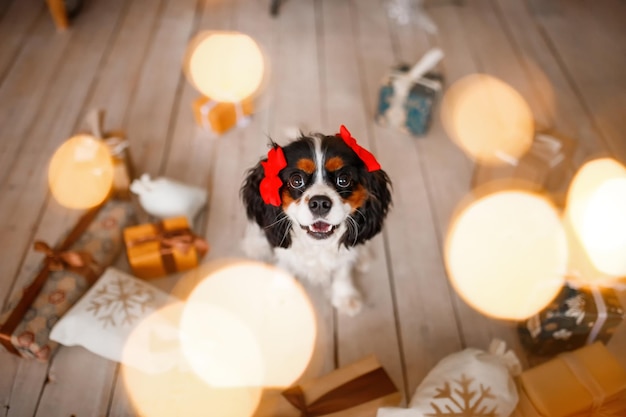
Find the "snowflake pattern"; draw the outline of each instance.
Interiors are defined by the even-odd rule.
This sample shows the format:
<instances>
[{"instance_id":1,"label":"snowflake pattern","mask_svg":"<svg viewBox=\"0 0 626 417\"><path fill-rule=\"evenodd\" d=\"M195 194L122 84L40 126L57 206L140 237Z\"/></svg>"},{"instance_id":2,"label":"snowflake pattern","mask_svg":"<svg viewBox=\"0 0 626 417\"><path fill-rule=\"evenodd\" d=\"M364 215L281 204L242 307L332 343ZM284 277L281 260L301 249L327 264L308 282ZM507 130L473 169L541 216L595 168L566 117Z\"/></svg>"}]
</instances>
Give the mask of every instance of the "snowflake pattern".
<instances>
[{"instance_id":1,"label":"snowflake pattern","mask_svg":"<svg viewBox=\"0 0 626 417\"><path fill-rule=\"evenodd\" d=\"M443 400L448 400L443 409L439 406L443 403L430 402L435 413L425 415L429 417L498 417L496 410L496 406L490 407L484 404L485 400L490 399L495 399L490 387L486 387L482 384L479 384L478 388L472 386L473 378L469 378L462 374L459 380L453 380L453 384L445 382L443 388L437 388L437 394L432 398Z\"/></svg>"},{"instance_id":2,"label":"snowflake pattern","mask_svg":"<svg viewBox=\"0 0 626 417\"><path fill-rule=\"evenodd\" d=\"M155 293L148 287L127 277L117 275L110 281L96 289L87 309L102 323L103 328L131 325L148 311L154 308Z\"/></svg>"}]
</instances>

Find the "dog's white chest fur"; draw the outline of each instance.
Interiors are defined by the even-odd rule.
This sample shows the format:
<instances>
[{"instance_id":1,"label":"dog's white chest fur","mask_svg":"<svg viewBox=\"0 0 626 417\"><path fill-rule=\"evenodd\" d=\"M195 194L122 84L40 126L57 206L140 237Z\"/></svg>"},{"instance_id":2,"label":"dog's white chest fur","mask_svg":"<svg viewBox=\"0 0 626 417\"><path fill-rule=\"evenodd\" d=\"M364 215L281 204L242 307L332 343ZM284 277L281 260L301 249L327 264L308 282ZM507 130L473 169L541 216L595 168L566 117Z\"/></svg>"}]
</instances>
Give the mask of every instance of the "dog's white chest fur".
<instances>
[{"instance_id":1,"label":"dog's white chest fur","mask_svg":"<svg viewBox=\"0 0 626 417\"><path fill-rule=\"evenodd\" d=\"M352 283L352 276L353 270L364 271L368 264L362 252L366 252L365 246L347 247L338 244L338 238L321 241L315 241L299 231L294 231L292 238L292 245L288 248L272 248L268 242L262 231L256 223L250 221L243 244L243 249L247 256L266 262L273 263L297 277L318 285L330 290L333 305L342 311L350 315L358 313L362 306L361 296Z\"/></svg>"}]
</instances>

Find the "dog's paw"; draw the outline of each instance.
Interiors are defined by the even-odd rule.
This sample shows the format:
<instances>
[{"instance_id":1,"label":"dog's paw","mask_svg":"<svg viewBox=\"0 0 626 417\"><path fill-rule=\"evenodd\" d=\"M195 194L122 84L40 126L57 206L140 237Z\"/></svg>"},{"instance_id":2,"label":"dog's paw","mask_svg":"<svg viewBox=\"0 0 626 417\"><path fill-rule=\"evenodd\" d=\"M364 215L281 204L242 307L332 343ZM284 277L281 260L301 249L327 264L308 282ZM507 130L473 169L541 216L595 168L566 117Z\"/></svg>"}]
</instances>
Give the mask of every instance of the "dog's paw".
<instances>
[{"instance_id":1,"label":"dog's paw","mask_svg":"<svg viewBox=\"0 0 626 417\"><path fill-rule=\"evenodd\" d=\"M363 304L363 300L361 294L357 290L353 289L346 291L345 289L341 291L334 290L332 294L332 303L335 308L341 313L346 314L351 317L356 315L362 310Z\"/></svg>"}]
</instances>

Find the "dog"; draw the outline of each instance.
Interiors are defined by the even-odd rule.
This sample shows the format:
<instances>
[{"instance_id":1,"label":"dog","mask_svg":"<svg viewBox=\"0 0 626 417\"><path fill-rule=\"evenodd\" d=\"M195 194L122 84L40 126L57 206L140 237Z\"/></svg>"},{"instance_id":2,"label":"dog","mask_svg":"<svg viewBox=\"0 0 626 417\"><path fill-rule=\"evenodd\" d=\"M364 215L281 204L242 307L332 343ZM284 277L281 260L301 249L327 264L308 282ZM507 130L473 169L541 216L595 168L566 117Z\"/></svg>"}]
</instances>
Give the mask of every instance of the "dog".
<instances>
[{"instance_id":1,"label":"dog","mask_svg":"<svg viewBox=\"0 0 626 417\"><path fill-rule=\"evenodd\" d=\"M337 135L303 134L282 148L272 141L268 156L247 172L240 192L249 222L242 250L250 257L275 264L296 276L329 289L332 304L341 312L353 316L362 309L363 299L353 282L353 271L364 271L368 257L364 244L380 232L392 202L390 179L371 153L358 145L344 125Z\"/></svg>"}]
</instances>

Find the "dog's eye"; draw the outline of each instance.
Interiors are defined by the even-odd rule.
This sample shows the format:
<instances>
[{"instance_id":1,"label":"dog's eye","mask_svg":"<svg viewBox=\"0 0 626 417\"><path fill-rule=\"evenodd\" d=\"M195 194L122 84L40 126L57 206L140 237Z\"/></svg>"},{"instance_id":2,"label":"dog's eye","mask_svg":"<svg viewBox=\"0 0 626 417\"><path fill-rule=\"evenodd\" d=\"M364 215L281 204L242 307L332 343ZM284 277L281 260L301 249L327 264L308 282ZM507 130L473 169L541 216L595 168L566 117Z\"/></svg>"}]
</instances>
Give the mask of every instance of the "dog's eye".
<instances>
[{"instance_id":1,"label":"dog's eye","mask_svg":"<svg viewBox=\"0 0 626 417\"><path fill-rule=\"evenodd\" d=\"M339 187L344 188L348 187L350 185L351 181L351 179L349 175L347 174L342 174L336 177L336 183Z\"/></svg>"},{"instance_id":2,"label":"dog's eye","mask_svg":"<svg viewBox=\"0 0 626 417\"><path fill-rule=\"evenodd\" d=\"M295 189L299 189L303 187L305 183L304 179L302 175L298 173L291 175L289 179L289 186Z\"/></svg>"}]
</instances>

